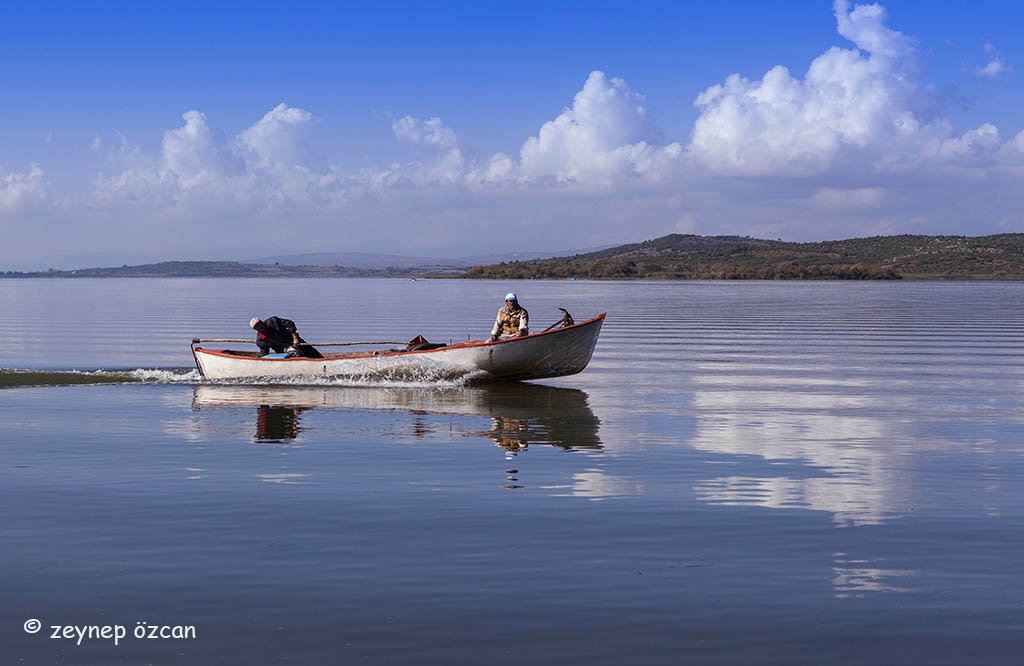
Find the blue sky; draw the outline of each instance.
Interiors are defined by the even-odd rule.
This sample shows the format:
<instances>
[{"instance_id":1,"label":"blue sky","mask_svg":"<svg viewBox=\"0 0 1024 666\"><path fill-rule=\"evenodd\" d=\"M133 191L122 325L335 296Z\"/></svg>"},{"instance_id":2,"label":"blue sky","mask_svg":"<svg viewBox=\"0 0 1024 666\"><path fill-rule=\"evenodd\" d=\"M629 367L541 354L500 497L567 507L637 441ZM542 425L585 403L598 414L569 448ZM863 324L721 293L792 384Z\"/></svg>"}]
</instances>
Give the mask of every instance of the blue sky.
<instances>
[{"instance_id":1,"label":"blue sky","mask_svg":"<svg viewBox=\"0 0 1024 666\"><path fill-rule=\"evenodd\" d=\"M640 240L673 232L728 233L805 240L897 233L984 234L1024 230L1021 201L1024 155L1019 30L1023 12L1016 3L891 1L876 6L825 2L789 3L312 3L296 9L276 4L133 4L105 2L8 7L0 31L0 223L9 241L0 252L0 269L96 253L129 261L174 258L233 258L314 251L366 251L442 256L509 250L558 250Z\"/></svg>"}]
</instances>

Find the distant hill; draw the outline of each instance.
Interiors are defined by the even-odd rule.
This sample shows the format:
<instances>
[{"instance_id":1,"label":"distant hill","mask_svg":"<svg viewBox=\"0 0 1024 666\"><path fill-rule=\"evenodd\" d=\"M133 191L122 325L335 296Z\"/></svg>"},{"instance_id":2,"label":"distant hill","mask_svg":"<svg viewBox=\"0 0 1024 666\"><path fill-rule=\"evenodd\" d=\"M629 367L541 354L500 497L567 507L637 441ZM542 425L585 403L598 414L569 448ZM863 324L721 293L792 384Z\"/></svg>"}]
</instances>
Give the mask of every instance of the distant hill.
<instances>
[{"instance_id":1,"label":"distant hill","mask_svg":"<svg viewBox=\"0 0 1024 666\"><path fill-rule=\"evenodd\" d=\"M16 271L0 271L0 277L49 277L72 278L107 277L417 277L448 277L460 275L473 266L488 262L526 260L552 257L557 253L513 252L497 255L445 259L351 252L345 253L315 253L278 256L246 261L166 261L134 265L56 270ZM590 248L595 251L604 248Z\"/></svg>"},{"instance_id":2,"label":"distant hill","mask_svg":"<svg viewBox=\"0 0 1024 666\"><path fill-rule=\"evenodd\" d=\"M0 277L43 277L66 278L116 277L336 277L402 277L424 274L419 270L395 268L374 269L339 266L296 266L246 263L222 261L169 261L143 265L71 270L54 270L31 272L19 272L9 271L0 273ZM434 276L458 276L464 269L438 267L428 273Z\"/></svg>"},{"instance_id":3,"label":"distant hill","mask_svg":"<svg viewBox=\"0 0 1024 666\"><path fill-rule=\"evenodd\" d=\"M502 263L475 267L463 275L468 278L530 279L535 278L752 279L1024 279L1024 234L1004 234L980 237L907 235L887 236L807 243L799 243L734 236L704 236L672 234L651 240L553 259Z\"/></svg>"},{"instance_id":4,"label":"distant hill","mask_svg":"<svg viewBox=\"0 0 1024 666\"><path fill-rule=\"evenodd\" d=\"M509 261L524 261L569 255L567 251L549 252L513 251L485 255L441 258L432 257L394 255L357 252L327 252L273 256L243 261L242 263L314 266L342 266L356 268L406 268L410 269L459 268L467 269L474 266ZM576 253L584 253L604 249L611 246L603 246L599 248L588 248L574 251Z\"/></svg>"},{"instance_id":5,"label":"distant hill","mask_svg":"<svg viewBox=\"0 0 1024 666\"><path fill-rule=\"evenodd\" d=\"M440 259L421 257L353 252L322 252L301 254L272 256L243 261L244 264L255 264L295 266L343 266L351 268L412 268L441 266L465 268L485 262L467 262L455 259ZM523 259L539 258L530 256Z\"/></svg>"},{"instance_id":6,"label":"distant hill","mask_svg":"<svg viewBox=\"0 0 1024 666\"><path fill-rule=\"evenodd\" d=\"M597 279L919 279L1024 280L1024 234L1004 234L980 237L908 235L861 238L811 243L799 243L734 236L704 236L673 234L661 238L562 257L514 261L471 267L432 265L361 267L338 265L298 265L217 261L172 261L131 266L27 272L0 272L0 277L47 277L60 278L127 277L396 277L423 276L492 279L588 278Z\"/></svg>"}]
</instances>

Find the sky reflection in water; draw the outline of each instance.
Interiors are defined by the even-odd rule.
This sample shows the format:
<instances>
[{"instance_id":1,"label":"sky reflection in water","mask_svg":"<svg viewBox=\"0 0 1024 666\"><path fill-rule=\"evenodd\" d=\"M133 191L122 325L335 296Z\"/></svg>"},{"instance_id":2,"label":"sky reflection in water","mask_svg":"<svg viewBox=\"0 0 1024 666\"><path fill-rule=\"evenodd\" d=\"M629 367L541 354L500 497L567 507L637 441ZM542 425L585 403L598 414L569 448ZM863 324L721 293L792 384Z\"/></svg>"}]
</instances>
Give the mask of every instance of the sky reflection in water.
<instances>
[{"instance_id":1,"label":"sky reflection in water","mask_svg":"<svg viewBox=\"0 0 1024 666\"><path fill-rule=\"evenodd\" d=\"M10 600L0 641L44 660L107 664L111 653L25 643L19 610L67 616L70 608L143 613L141 599L159 599L167 613L193 614L237 652L236 664L286 656L303 662L413 660L423 663L567 663L585 654L591 663L714 663L826 663L842 652L850 663L1015 663L1024 581L1017 570L1024 502L1024 317L1016 312L1024 284L904 284L900 285L532 282L515 286L535 319L570 303L574 315L610 312L592 364L582 375L539 384L464 386L223 386L147 371L150 384L0 389L1 501L8 508L1 523L10 546L1 559ZM31 286L14 319L41 351L31 353L0 335L0 365L25 368L137 368L188 365L187 339L197 334L231 334L266 302L286 302L303 283L245 283L260 291L225 305L194 282L143 281L121 284L127 307L76 285L78 336L123 311L123 346L97 332L94 346L69 344L65 328L47 326L47 312L66 306L57 283ZM458 338L490 328L494 283L335 281L315 299L296 299L288 312L308 331L340 331L336 337ZM411 331L402 314L433 302L442 316ZM158 320L137 314L129 303L152 298L158 288L167 309ZM217 661L211 643L188 646L197 663ZM334 314L356 301L366 306L358 319ZM134 342L164 327L153 349ZM480 610L501 608L502 622ZM530 641L507 636L510 625Z\"/></svg>"}]
</instances>

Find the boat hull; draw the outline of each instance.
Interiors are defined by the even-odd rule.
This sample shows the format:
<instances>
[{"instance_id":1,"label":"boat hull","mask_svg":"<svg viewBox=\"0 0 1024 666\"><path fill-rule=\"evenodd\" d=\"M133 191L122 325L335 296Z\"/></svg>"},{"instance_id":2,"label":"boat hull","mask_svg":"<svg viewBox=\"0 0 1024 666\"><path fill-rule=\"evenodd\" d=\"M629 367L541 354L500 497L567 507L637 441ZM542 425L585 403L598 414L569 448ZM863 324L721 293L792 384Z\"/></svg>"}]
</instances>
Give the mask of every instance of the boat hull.
<instances>
[{"instance_id":1,"label":"boat hull","mask_svg":"<svg viewBox=\"0 0 1024 666\"><path fill-rule=\"evenodd\" d=\"M321 359L294 358L280 359L261 358L250 353L194 347L196 362L201 374L207 379L262 379L316 377L368 377L388 379L437 380L453 379L472 374L480 374L481 378L507 380L529 380L571 375L582 371L590 361L605 317L603 313L595 318L570 326L532 335L493 342L472 341L431 350L366 352L346 354L327 354Z\"/></svg>"}]
</instances>

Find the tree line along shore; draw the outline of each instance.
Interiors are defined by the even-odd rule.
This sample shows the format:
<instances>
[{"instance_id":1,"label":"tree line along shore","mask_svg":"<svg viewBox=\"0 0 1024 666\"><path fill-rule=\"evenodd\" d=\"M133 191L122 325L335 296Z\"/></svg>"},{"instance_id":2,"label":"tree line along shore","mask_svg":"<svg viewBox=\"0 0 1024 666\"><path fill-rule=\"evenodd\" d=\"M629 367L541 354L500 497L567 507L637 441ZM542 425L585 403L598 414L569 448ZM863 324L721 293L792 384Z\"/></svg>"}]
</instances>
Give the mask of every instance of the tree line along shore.
<instances>
[{"instance_id":1,"label":"tree line along shore","mask_svg":"<svg viewBox=\"0 0 1024 666\"><path fill-rule=\"evenodd\" d=\"M310 266L212 261L173 261L131 266L26 272L0 271L1 278L187 277L461 277L475 279L645 279L868 280L1024 280L1024 234L1013 233L977 237L951 236L899 235L804 243L736 236L705 236L672 234L655 239L572 256L509 262L476 267L434 266L362 268L339 266Z\"/></svg>"}]
</instances>

